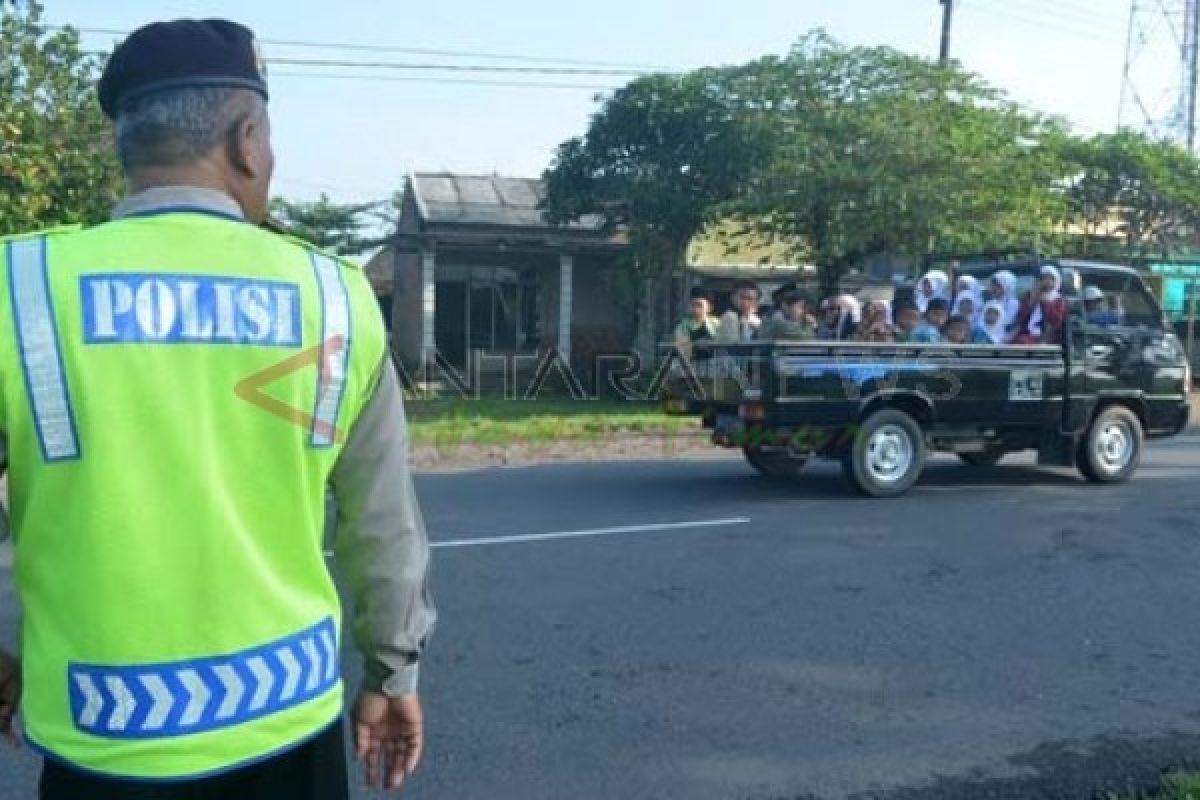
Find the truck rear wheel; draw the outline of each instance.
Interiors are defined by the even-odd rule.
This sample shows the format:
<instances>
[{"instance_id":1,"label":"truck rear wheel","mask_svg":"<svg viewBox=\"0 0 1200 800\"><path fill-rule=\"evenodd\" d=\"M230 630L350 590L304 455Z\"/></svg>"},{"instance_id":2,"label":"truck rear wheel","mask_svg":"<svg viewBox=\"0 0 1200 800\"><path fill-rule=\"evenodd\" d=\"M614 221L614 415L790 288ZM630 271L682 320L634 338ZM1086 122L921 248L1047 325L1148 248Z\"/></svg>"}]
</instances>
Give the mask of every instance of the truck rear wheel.
<instances>
[{"instance_id":1,"label":"truck rear wheel","mask_svg":"<svg viewBox=\"0 0 1200 800\"><path fill-rule=\"evenodd\" d=\"M743 451L746 460L756 471L767 477L777 479L790 479L796 476L806 463L806 458L793 456L785 449L780 448L770 449L745 444Z\"/></svg>"},{"instance_id":2,"label":"truck rear wheel","mask_svg":"<svg viewBox=\"0 0 1200 800\"><path fill-rule=\"evenodd\" d=\"M1092 483L1118 483L1128 481L1139 467L1143 449L1144 433L1138 417L1129 409L1117 405L1103 410L1096 417L1080 445L1077 455L1077 464L1081 473Z\"/></svg>"},{"instance_id":3,"label":"truck rear wheel","mask_svg":"<svg viewBox=\"0 0 1200 800\"><path fill-rule=\"evenodd\" d=\"M843 461L843 468L848 481L859 491L871 497L889 497L903 494L918 480L924 465L926 450L923 430L914 418L905 412L893 409L884 409L874 413L863 423Z\"/></svg>"}]
</instances>

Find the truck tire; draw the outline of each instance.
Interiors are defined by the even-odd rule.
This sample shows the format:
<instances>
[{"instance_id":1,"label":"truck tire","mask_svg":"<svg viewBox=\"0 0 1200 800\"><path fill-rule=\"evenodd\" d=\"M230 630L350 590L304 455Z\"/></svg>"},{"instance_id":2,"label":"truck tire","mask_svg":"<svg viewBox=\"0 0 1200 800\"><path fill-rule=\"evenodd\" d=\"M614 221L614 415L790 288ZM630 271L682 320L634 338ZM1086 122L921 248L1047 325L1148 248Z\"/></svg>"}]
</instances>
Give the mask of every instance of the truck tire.
<instances>
[{"instance_id":1,"label":"truck tire","mask_svg":"<svg viewBox=\"0 0 1200 800\"><path fill-rule=\"evenodd\" d=\"M1138 416L1126 407L1112 406L1101 411L1093 421L1079 448L1076 461L1080 471L1087 480L1096 483L1118 483L1128 481L1140 466L1145 435Z\"/></svg>"},{"instance_id":2,"label":"truck tire","mask_svg":"<svg viewBox=\"0 0 1200 800\"><path fill-rule=\"evenodd\" d=\"M786 450L766 450L760 447L745 444L743 451L746 461L757 471L764 476L775 479L790 479L795 477L807 462L807 458L791 456Z\"/></svg>"},{"instance_id":3,"label":"truck tire","mask_svg":"<svg viewBox=\"0 0 1200 800\"><path fill-rule=\"evenodd\" d=\"M958 454L959 458L966 464L973 467L989 467L994 466L1000 462L1004 457L1006 453L1000 450L987 450L980 452L967 452Z\"/></svg>"},{"instance_id":4,"label":"truck tire","mask_svg":"<svg viewBox=\"0 0 1200 800\"><path fill-rule=\"evenodd\" d=\"M910 414L894 409L884 409L874 413L865 420L843 460L844 473L851 484L860 492L870 497L890 497L903 494L918 480L923 468L926 454L925 437L922 428Z\"/></svg>"}]
</instances>

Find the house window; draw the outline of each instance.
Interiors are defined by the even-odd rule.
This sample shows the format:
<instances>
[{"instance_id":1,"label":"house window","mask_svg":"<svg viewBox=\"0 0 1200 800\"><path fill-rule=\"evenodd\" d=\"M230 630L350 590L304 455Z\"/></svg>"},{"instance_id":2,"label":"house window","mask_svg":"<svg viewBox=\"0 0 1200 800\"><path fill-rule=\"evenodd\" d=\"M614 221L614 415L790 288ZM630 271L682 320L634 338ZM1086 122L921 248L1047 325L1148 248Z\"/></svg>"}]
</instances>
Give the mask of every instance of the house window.
<instances>
[{"instance_id":1,"label":"house window","mask_svg":"<svg viewBox=\"0 0 1200 800\"><path fill-rule=\"evenodd\" d=\"M438 290L437 313L438 346L451 360L463 362L467 351L497 352L530 352L536 350L541 337L538 296L541 287L537 269L528 267L508 267L439 265L437 277Z\"/></svg>"}]
</instances>

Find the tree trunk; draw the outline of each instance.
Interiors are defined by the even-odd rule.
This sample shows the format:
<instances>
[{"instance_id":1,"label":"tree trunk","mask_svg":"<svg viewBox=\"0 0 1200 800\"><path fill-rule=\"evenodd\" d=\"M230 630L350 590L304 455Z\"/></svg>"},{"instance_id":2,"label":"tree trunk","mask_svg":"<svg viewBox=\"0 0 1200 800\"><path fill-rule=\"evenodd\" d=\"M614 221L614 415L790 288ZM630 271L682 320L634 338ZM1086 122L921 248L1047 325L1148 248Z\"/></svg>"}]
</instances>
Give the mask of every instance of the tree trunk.
<instances>
[{"instance_id":1,"label":"tree trunk","mask_svg":"<svg viewBox=\"0 0 1200 800\"><path fill-rule=\"evenodd\" d=\"M664 308L670 308L668 293L673 286L673 277L681 261L685 247L676 246L667 262L655 265L652 271L640 281L637 309L637 324L634 346L642 361L643 375L651 374L659 359L659 345L668 338L672 321L664 314Z\"/></svg>"}]
</instances>

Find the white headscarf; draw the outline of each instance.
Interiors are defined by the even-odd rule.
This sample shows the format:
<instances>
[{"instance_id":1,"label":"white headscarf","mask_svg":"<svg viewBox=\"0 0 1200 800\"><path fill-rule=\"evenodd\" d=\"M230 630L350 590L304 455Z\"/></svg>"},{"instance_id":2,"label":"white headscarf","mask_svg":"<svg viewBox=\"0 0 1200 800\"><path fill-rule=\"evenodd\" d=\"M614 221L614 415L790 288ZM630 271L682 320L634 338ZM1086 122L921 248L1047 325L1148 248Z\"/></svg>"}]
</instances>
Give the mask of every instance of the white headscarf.
<instances>
[{"instance_id":1,"label":"white headscarf","mask_svg":"<svg viewBox=\"0 0 1200 800\"><path fill-rule=\"evenodd\" d=\"M1003 270L997 272L992 276L991 280L999 284L1004 290L1004 297L995 302L999 302L1004 313L1003 323L1006 328L1013 326L1020 314L1020 301L1016 295L1017 283L1016 277L1011 271Z\"/></svg>"},{"instance_id":2,"label":"white headscarf","mask_svg":"<svg viewBox=\"0 0 1200 800\"><path fill-rule=\"evenodd\" d=\"M1003 304L994 299L986 303L980 316L979 326L985 331L994 344L1004 344L1008 342L1008 336L1004 322L1005 312ZM988 325L986 319L988 310L996 310L999 315L995 325Z\"/></svg>"},{"instance_id":3,"label":"white headscarf","mask_svg":"<svg viewBox=\"0 0 1200 800\"><path fill-rule=\"evenodd\" d=\"M917 306L922 314L926 312L930 301L936 297L942 297L949 305L952 301L950 280L946 273L940 270L930 270L919 279L914 297ZM926 296L921 290L921 286L928 280L932 289L932 295Z\"/></svg>"},{"instance_id":4,"label":"white headscarf","mask_svg":"<svg viewBox=\"0 0 1200 800\"><path fill-rule=\"evenodd\" d=\"M1039 273L1040 277L1051 276L1054 281L1054 287L1050 290L1041 292L1040 296L1029 321L1029 332L1035 336L1041 336L1043 319L1042 304L1046 302L1052 302L1061 297L1060 291L1062 283L1061 275L1058 269L1051 265L1042 265Z\"/></svg>"},{"instance_id":5,"label":"white headscarf","mask_svg":"<svg viewBox=\"0 0 1200 800\"><path fill-rule=\"evenodd\" d=\"M982 307L982 298L975 292L964 290L958 293L955 299L952 314L963 317L973 327L977 325L981 317ZM972 307L970 313L966 313L961 307L964 301L970 301Z\"/></svg>"},{"instance_id":6,"label":"white headscarf","mask_svg":"<svg viewBox=\"0 0 1200 800\"><path fill-rule=\"evenodd\" d=\"M957 298L964 292L968 292L974 301L976 314L981 311L985 301L983 295L983 287L978 279L971 275L961 275L958 279L955 293L957 302Z\"/></svg>"}]
</instances>

